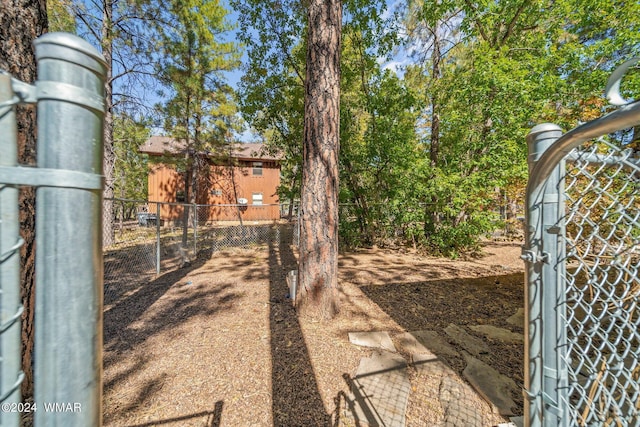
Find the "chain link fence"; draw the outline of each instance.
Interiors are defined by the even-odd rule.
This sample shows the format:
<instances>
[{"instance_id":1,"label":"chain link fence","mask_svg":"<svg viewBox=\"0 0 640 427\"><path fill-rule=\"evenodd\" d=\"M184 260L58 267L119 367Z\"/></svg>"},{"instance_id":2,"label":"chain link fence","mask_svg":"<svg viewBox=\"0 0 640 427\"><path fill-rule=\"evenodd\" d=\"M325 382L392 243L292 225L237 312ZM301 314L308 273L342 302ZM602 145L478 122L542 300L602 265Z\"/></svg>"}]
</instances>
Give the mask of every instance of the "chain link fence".
<instances>
[{"instance_id":1,"label":"chain link fence","mask_svg":"<svg viewBox=\"0 0 640 427\"><path fill-rule=\"evenodd\" d=\"M565 300L566 343L565 362L568 367L568 388L567 395L573 421L580 426L601 425L640 426L640 306L640 282L639 278L640 246L640 159L632 149L623 150L605 142L597 142L569 156L564 177L566 214L557 225L566 224L565 245L566 256L558 258L558 265L564 263Z\"/></svg>"},{"instance_id":2,"label":"chain link fence","mask_svg":"<svg viewBox=\"0 0 640 427\"><path fill-rule=\"evenodd\" d=\"M159 274L174 270L193 262L201 255L210 256L215 252L231 248L249 248L264 245L279 237L280 225L295 222L297 209L290 210L288 205L199 205L138 201L122 199L105 199L103 212L112 212L113 218L104 218L104 259L105 293L109 293L118 283L147 280ZM294 227L294 243L297 242L297 227ZM293 210L294 216L288 216ZM110 204L110 209L105 208Z\"/></svg>"},{"instance_id":3,"label":"chain link fence","mask_svg":"<svg viewBox=\"0 0 640 427\"><path fill-rule=\"evenodd\" d=\"M640 425L640 153L622 131L640 125L640 103L635 102L563 134L558 126L548 123L534 127L528 135L530 175L527 198L526 240L522 257L527 263L525 346L525 426L636 426ZM605 136L617 132L617 139Z\"/></svg>"},{"instance_id":4,"label":"chain link fence","mask_svg":"<svg viewBox=\"0 0 640 427\"><path fill-rule=\"evenodd\" d=\"M102 55L87 42L70 34L49 32L33 41L38 78L33 84L22 82L0 69L0 320L0 425L4 427L20 426L26 421L22 416L31 413L34 425L97 426L101 424L102 376L102 269L99 236L101 194L103 190L102 164L104 112L104 88L107 66ZM20 104L37 104L37 168L19 164L17 127L26 123L16 121L16 107ZM20 209L33 207L32 202L19 203L19 187L36 187L35 237L33 228L20 236ZM61 406L73 404L74 411L36 411L36 406L22 401L21 388L33 391L33 402L56 402ZM35 284L30 281L31 272L21 284L21 247L26 247L26 257L31 258L35 242ZM27 223L33 224L32 212L26 215ZM28 262L23 265L29 272Z\"/></svg>"}]
</instances>

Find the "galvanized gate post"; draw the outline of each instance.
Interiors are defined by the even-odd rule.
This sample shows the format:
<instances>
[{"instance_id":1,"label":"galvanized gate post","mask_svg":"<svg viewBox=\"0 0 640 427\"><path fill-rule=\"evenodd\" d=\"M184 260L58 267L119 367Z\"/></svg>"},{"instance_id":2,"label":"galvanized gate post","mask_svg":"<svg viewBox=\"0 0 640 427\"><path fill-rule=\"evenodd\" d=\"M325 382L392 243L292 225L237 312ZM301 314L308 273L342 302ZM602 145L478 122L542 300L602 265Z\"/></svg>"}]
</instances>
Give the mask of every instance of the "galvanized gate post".
<instances>
[{"instance_id":1,"label":"galvanized gate post","mask_svg":"<svg viewBox=\"0 0 640 427\"><path fill-rule=\"evenodd\" d=\"M160 276L161 266L161 239L160 235L161 217L161 213L160 202L156 202L156 264L156 275Z\"/></svg>"},{"instance_id":2,"label":"galvanized gate post","mask_svg":"<svg viewBox=\"0 0 640 427\"><path fill-rule=\"evenodd\" d=\"M525 243L522 257L527 265L525 300L525 401L525 426L556 426L567 425L558 402L567 399L560 396L561 389L566 391L566 387L559 387L560 365L563 359L558 353L558 343L563 342L564 329L559 326L564 316L556 310L564 306L558 302L562 299L563 287L559 285L564 274L553 265L562 249L559 239L561 235L559 226L563 213L561 208L563 195L561 181L564 166L561 161L545 182L528 192ZM542 155L562 134L562 130L556 125L547 123L534 127L527 137L529 152L528 164L530 173Z\"/></svg>"},{"instance_id":3,"label":"galvanized gate post","mask_svg":"<svg viewBox=\"0 0 640 427\"><path fill-rule=\"evenodd\" d=\"M39 74L36 86L38 101L38 167L49 169L49 185L66 188L40 187L37 192L36 228L37 248L36 255L35 400L40 406L35 414L35 426L101 426L103 265L102 260L102 175L105 61L91 45L79 38L68 34L50 33L34 41Z\"/></svg>"},{"instance_id":4,"label":"galvanized gate post","mask_svg":"<svg viewBox=\"0 0 640 427\"><path fill-rule=\"evenodd\" d=\"M194 243L194 247L193 245L194 251L193 257L194 261L197 256L197 250L198 252L197 246L198 234L198 206L197 204L193 204L193 227L194 231L193 235Z\"/></svg>"},{"instance_id":5,"label":"galvanized gate post","mask_svg":"<svg viewBox=\"0 0 640 427\"><path fill-rule=\"evenodd\" d=\"M0 402L11 405L21 402L20 385L24 376L21 370L21 324L20 319L22 312L20 293L20 249L22 242L19 232L18 187L0 184L0 357ZM10 76L0 72L0 153L0 166L17 167L17 134L15 118L14 99ZM0 411L0 426L19 426L20 414L16 411Z\"/></svg>"}]
</instances>

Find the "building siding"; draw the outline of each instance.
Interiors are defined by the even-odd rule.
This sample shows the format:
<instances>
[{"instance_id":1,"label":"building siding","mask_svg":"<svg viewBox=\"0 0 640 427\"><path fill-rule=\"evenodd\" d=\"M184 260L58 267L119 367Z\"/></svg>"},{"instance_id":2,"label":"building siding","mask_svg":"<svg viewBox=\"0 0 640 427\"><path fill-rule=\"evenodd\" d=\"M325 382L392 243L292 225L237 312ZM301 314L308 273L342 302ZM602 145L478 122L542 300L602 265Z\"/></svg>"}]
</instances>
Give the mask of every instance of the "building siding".
<instances>
[{"instance_id":1,"label":"building siding","mask_svg":"<svg viewBox=\"0 0 640 427\"><path fill-rule=\"evenodd\" d=\"M262 161L262 175L255 175L253 164L261 161L257 159L253 161L239 161L233 166L214 165L211 161L205 169L200 171L196 201L200 205L206 205L198 208L198 219L200 221L276 220L280 218L279 199L276 192L280 182L280 167L276 161ZM177 203L177 193L184 190L184 177L176 171L174 166L150 161L148 178L149 202ZM161 208L161 217L166 220L177 221L182 219L183 210L182 206L163 204ZM240 207L227 205L236 205L238 199L247 199L247 205ZM262 196L262 204L258 204L258 193Z\"/></svg>"}]
</instances>

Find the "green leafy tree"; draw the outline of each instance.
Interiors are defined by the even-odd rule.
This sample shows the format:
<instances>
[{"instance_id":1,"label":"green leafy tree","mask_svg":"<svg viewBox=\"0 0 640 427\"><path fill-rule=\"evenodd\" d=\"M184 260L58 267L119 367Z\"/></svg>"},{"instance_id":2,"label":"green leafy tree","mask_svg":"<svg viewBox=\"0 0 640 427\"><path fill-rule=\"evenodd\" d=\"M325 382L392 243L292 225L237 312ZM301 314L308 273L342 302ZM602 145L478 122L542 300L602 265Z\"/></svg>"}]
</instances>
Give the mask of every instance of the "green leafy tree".
<instances>
[{"instance_id":1,"label":"green leafy tree","mask_svg":"<svg viewBox=\"0 0 640 427\"><path fill-rule=\"evenodd\" d=\"M247 49L247 63L244 69L244 75L239 86L239 101L243 116L256 132L261 134L268 149L281 154L283 159L281 166L281 184L278 190L281 200L289 200L291 216L294 202L299 199L302 170L302 149L304 114L304 95L307 15L302 3L298 1L233 0L232 4L239 16L239 38Z\"/></svg>"},{"instance_id":2,"label":"green leafy tree","mask_svg":"<svg viewBox=\"0 0 640 427\"><path fill-rule=\"evenodd\" d=\"M425 240L433 249L446 253L452 253L475 245L479 236L495 227L493 208L506 198L510 207L526 181L526 149L524 137L533 123L549 117L567 117L567 113L579 105L574 101L590 94L588 90L581 90L578 96L569 92L574 89L572 73L566 67L569 62L572 70L585 69L577 64L586 59L581 53L592 48L585 42L569 47L565 41L573 39L568 35L576 29L571 24L577 20L569 13L579 2L561 2L545 3L522 1L483 3L463 1L428 2L410 1L408 5L408 23L415 29L425 28L429 31L409 31L410 43L428 47L422 60L408 76L421 86L430 100L428 109L424 110L423 123L431 128L422 134L431 162L423 177L426 206L425 225ZM449 46L438 43L441 28L451 35ZM581 61L570 61L572 51ZM442 61L445 50L447 61Z\"/></svg>"},{"instance_id":3,"label":"green leafy tree","mask_svg":"<svg viewBox=\"0 0 640 427\"><path fill-rule=\"evenodd\" d=\"M148 155L139 152L139 148L150 136L149 123L141 123L124 114L117 114L114 119L114 152L115 156L114 173L115 178L114 185L114 196L122 200L116 204L116 210L113 214L116 220L123 221L131 218L135 213L136 203L127 201L135 201L146 200L148 193Z\"/></svg>"}]
</instances>

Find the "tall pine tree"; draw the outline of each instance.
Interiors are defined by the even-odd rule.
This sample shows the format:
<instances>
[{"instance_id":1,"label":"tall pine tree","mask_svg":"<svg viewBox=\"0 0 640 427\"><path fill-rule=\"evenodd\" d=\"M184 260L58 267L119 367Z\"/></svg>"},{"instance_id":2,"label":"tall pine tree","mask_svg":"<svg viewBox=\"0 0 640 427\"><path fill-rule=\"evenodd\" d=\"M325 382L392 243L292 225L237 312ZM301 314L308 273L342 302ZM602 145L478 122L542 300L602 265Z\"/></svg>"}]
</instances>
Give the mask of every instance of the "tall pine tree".
<instances>
[{"instance_id":1,"label":"tall pine tree","mask_svg":"<svg viewBox=\"0 0 640 427\"><path fill-rule=\"evenodd\" d=\"M200 170L205 166L199 154L205 151L215 151L216 146L223 145L231 127L236 113L232 90L225 80L223 72L233 70L239 66L240 51L236 43L223 41L222 36L232 28L227 21L228 11L216 0L172 0L168 12L173 19L166 19L173 24L164 28L162 36L162 57L158 72L162 82L169 90L169 99L162 107L165 118L165 129L174 138L184 142L184 200L192 204L197 202L198 179ZM183 245L186 246L189 211L187 206L183 213Z\"/></svg>"},{"instance_id":2,"label":"tall pine tree","mask_svg":"<svg viewBox=\"0 0 640 427\"><path fill-rule=\"evenodd\" d=\"M331 319L337 314L339 307L338 278L338 202L339 182L338 159L340 135L340 73L342 14L342 5L340 0L310 0L308 8L308 35L305 89L304 141L301 203L301 218L298 279L300 290L297 301L304 314L323 319Z\"/></svg>"}]
</instances>

